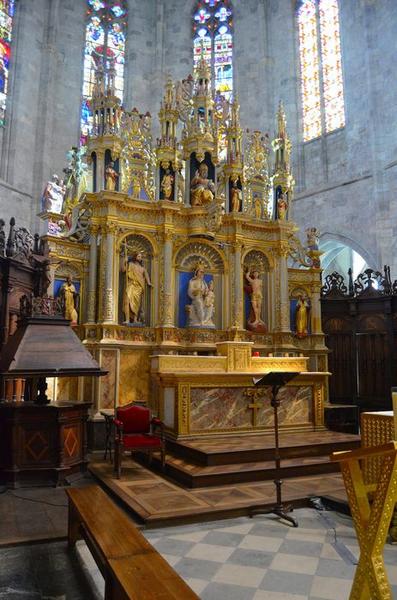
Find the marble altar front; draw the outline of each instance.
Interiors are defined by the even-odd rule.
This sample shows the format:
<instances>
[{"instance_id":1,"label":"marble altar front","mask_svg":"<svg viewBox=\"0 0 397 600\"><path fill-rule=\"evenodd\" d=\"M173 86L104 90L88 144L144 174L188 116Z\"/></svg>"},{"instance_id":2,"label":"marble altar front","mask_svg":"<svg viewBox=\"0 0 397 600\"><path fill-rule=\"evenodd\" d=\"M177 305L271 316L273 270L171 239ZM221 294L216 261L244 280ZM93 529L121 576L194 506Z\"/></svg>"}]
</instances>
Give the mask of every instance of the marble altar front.
<instances>
[{"instance_id":1,"label":"marble altar front","mask_svg":"<svg viewBox=\"0 0 397 600\"><path fill-rule=\"evenodd\" d=\"M182 439L204 435L273 432L273 410L270 405L271 387L256 388L252 379L273 371L289 371L299 373L292 383L280 389L281 405L279 411L279 421L282 430L294 431L317 430L324 428L324 401L328 372L308 372L307 367L308 359L304 357L262 357L252 356L252 343L242 342L225 342L216 344L217 356L180 356L167 355L151 356L152 373L156 382L159 414L165 424L168 436L175 439Z\"/></svg>"}]
</instances>

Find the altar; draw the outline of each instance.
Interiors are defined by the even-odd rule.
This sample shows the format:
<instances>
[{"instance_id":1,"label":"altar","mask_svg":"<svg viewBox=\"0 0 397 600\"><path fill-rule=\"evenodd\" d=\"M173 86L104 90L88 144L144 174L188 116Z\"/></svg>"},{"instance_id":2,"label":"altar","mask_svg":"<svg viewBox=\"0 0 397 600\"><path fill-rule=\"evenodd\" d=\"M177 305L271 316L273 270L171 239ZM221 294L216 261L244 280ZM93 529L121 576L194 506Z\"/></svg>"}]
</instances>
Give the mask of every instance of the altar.
<instances>
[{"instance_id":1,"label":"altar","mask_svg":"<svg viewBox=\"0 0 397 600\"><path fill-rule=\"evenodd\" d=\"M307 367L308 359L303 357L268 357L252 356L253 343L235 342L216 343L217 356L181 356L163 355L151 357L151 368L157 384L159 414L165 425L167 435L174 439L187 439L192 437L224 434L273 432L273 410L270 404L271 387L255 388L253 379L272 371L283 371L300 372L291 384L282 388L279 393L281 401L279 419L281 430L295 431L320 430L324 428L324 402L328 373L322 372L308 372Z\"/></svg>"},{"instance_id":2,"label":"altar","mask_svg":"<svg viewBox=\"0 0 397 600\"><path fill-rule=\"evenodd\" d=\"M274 137L257 129L248 131L240 122L240 107L237 97L227 100L214 90L209 67L204 59L197 62L194 74L181 81L167 80L159 109L158 139L153 143L152 118L148 112L124 108L114 93L111 75L104 70L92 85L92 124L86 146L69 152L73 186L68 188L60 214L45 209L41 215L48 225L46 238L51 258L51 294L69 296L69 318L82 341L108 374L96 382L87 377L76 386L65 379L57 382L57 400L72 396L93 403L92 422L104 421L100 412L133 402L146 403L166 421L168 434L174 438L220 432L269 431L273 423L268 403L269 391L252 390L252 377L277 369L301 372L295 382L282 390L282 427L297 431L323 427L323 404L327 397L327 350L322 330L320 303L321 275L317 229L311 226L302 242L294 218L294 180L291 164L292 145L287 132L286 114L281 103L278 109Z\"/></svg>"}]
</instances>

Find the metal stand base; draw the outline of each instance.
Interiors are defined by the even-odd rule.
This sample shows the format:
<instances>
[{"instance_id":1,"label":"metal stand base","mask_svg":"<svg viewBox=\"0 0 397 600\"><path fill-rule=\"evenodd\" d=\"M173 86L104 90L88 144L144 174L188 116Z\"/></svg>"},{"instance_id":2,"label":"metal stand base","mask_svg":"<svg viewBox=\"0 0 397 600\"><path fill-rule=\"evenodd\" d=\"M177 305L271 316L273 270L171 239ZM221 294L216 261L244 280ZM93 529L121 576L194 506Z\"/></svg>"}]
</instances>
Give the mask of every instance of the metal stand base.
<instances>
[{"instance_id":1,"label":"metal stand base","mask_svg":"<svg viewBox=\"0 0 397 600\"><path fill-rule=\"evenodd\" d=\"M263 508L253 509L250 513L250 519L255 515L262 514L274 514L280 518L290 523L295 527L298 527L298 523L296 519L287 513L293 510L292 506L277 505L272 507L267 508Z\"/></svg>"}]
</instances>

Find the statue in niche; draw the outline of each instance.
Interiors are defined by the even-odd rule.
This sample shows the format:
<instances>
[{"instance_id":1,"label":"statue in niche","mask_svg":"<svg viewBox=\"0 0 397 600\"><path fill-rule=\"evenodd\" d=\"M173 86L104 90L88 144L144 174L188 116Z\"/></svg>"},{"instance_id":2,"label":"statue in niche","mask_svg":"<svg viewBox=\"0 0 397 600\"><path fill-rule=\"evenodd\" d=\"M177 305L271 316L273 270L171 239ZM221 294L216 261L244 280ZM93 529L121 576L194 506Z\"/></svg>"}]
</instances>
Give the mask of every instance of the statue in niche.
<instances>
[{"instance_id":1,"label":"statue in niche","mask_svg":"<svg viewBox=\"0 0 397 600\"><path fill-rule=\"evenodd\" d=\"M141 185L138 176L133 176L132 180L131 181L132 197L135 198L139 199L140 197L141 189Z\"/></svg>"},{"instance_id":2,"label":"statue in niche","mask_svg":"<svg viewBox=\"0 0 397 600\"><path fill-rule=\"evenodd\" d=\"M214 285L214 281L212 278L207 285L208 288L206 296L204 298L204 325L215 326L213 319L215 312L215 300Z\"/></svg>"},{"instance_id":3,"label":"statue in niche","mask_svg":"<svg viewBox=\"0 0 397 600\"><path fill-rule=\"evenodd\" d=\"M247 329L259 332L266 332L266 326L261 317L263 298L263 283L258 269L255 267L251 269L247 268L245 273L245 277L249 285L245 288L250 297L251 305L251 310L248 318Z\"/></svg>"},{"instance_id":4,"label":"statue in niche","mask_svg":"<svg viewBox=\"0 0 397 600\"><path fill-rule=\"evenodd\" d=\"M238 179L233 179L231 182L230 195L230 199L231 211L234 212L240 212L241 209L242 193L238 186Z\"/></svg>"},{"instance_id":5,"label":"statue in niche","mask_svg":"<svg viewBox=\"0 0 397 600\"><path fill-rule=\"evenodd\" d=\"M208 285L204 279L204 270L202 265L198 264L195 269L193 277L189 281L187 294L191 301L191 304L186 306L187 318L187 323L188 327L215 327L213 320L214 312L215 295L213 289L213 279Z\"/></svg>"},{"instance_id":6,"label":"statue in niche","mask_svg":"<svg viewBox=\"0 0 397 600\"><path fill-rule=\"evenodd\" d=\"M262 212L261 199L256 193L254 196L254 210L255 218L259 220L260 218L261 220Z\"/></svg>"},{"instance_id":7,"label":"statue in niche","mask_svg":"<svg viewBox=\"0 0 397 600\"><path fill-rule=\"evenodd\" d=\"M201 162L197 171L196 172L194 177L191 182L191 206L203 206L212 202L214 198L215 190L214 182L208 178L208 166L203 162Z\"/></svg>"},{"instance_id":8,"label":"statue in niche","mask_svg":"<svg viewBox=\"0 0 397 600\"><path fill-rule=\"evenodd\" d=\"M174 177L171 172L172 171L168 168L167 168L161 182L161 189L163 197L163 199L171 201L173 200L173 191Z\"/></svg>"},{"instance_id":9,"label":"statue in niche","mask_svg":"<svg viewBox=\"0 0 397 600\"><path fill-rule=\"evenodd\" d=\"M63 283L60 289L60 297L61 295L64 311L64 318L70 320L72 325L76 325L78 321L77 304L78 306L78 295L75 287L72 281L71 276L67 276L66 282Z\"/></svg>"},{"instance_id":10,"label":"statue in niche","mask_svg":"<svg viewBox=\"0 0 397 600\"><path fill-rule=\"evenodd\" d=\"M307 337L308 333L308 317L310 306L309 298L305 298L303 295L299 295L296 307L295 315L296 335L298 338L302 338Z\"/></svg>"},{"instance_id":11,"label":"statue in niche","mask_svg":"<svg viewBox=\"0 0 397 600\"><path fill-rule=\"evenodd\" d=\"M63 205L66 189L63 181L59 179L58 175L54 174L51 181L48 181L42 195L42 210L57 213L61 213Z\"/></svg>"},{"instance_id":12,"label":"statue in niche","mask_svg":"<svg viewBox=\"0 0 397 600\"><path fill-rule=\"evenodd\" d=\"M185 190L185 181L183 173L183 167L181 164L178 168L177 187L177 200L182 203L184 202Z\"/></svg>"},{"instance_id":13,"label":"statue in niche","mask_svg":"<svg viewBox=\"0 0 397 600\"><path fill-rule=\"evenodd\" d=\"M277 216L279 220L286 220L288 208L288 202L285 194L281 193L278 199L277 204Z\"/></svg>"},{"instance_id":14,"label":"statue in niche","mask_svg":"<svg viewBox=\"0 0 397 600\"><path fill-rule=\"evenodd\" d=\"M114 168L114 162L110 162L106 168L105 173L106 186L106 190L111 191L115 191L116 189L117 182L119 175L115 169Z\"/></svg>"},{"instance_id":15,"label":"statue in niche","mask_svg":"<svg viewBox=\"0 0 397 600\"><path fill-rule=\"evenodd\" d=\"M125 258L125 262L121 270L125 272L125 285L123 303L123 310L125 319L124 323L143 323L145 315L142 314L142 302L146 286L153 287L149 275L143 264L143 260L142 253L138 251L133 254L129 259Z\"/></svg>"}]
</instances>

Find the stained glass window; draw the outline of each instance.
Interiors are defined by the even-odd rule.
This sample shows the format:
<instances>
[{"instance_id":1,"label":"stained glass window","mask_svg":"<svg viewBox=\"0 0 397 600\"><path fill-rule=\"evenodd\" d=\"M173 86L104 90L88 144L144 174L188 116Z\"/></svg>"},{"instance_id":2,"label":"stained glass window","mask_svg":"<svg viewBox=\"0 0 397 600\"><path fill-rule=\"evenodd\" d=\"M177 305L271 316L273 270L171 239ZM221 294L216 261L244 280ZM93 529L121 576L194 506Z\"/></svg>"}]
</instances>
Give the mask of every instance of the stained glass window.
<instances>
[{"instance_id":1,"label":"stained glass window","mask_svg":"<svg viewBox=\"0 0 397 600\"><path fill-rule=\"evenodd\" d=\"M301 88L303 115L303 138L305 142L320 136L324 132L329 133L344 126L345 120L341 58L339 20L338 0L300 0L297 13L301 75Z\"/></svg>"},{"instance_id":2,"label":"stained glass window","mask_svg":"<svg viewBox=\"0 0 397 600\"><path fill-rule=\"evenodd\" d=\"M214 90L229 100L232 96L233 86L233 44L232 11L231 3L227 0L200 0L193 15L194 51L194 64L195 68L203 51L207 61L211 66L213 72Z\"/></svg>"},{"instance_id":3,"label":"stained glass window","mask_svg":"<svg viewBox=\"0 0 397 600\"><path fill-rule=\"evenodd\" d=\"M106 71L110 69L114 71L115 77L115 92L118 99L123 100L124 78L125 42L127 13L126 2L122 0L88 0L86 35L84 57L84 73L81 115L81 144L85 144L92 124L92 113L90 105L90 99L97 69L105 67Z\"/></svg>"},{"instance_id":4,"label":"stained glass window","mask_svg":"<svg viewBox=\"0 0 397 600\"><path fill-rule=\"evenodd\" d=\"M11 52L11 46L13 19L15 6L15 0L0 0L0 126L4 126L5 120L6 99L8 90L10 58Z\"/></svg>"}]
</instances>

